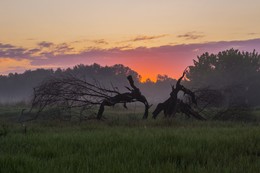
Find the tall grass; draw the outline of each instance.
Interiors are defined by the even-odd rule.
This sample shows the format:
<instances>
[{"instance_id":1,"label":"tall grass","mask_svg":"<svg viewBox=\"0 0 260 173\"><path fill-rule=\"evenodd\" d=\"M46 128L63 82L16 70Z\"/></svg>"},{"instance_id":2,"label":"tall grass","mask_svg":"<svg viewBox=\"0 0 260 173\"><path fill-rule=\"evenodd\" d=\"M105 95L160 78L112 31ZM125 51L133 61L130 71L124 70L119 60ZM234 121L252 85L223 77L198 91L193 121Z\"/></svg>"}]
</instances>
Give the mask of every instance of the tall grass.
<instances>
[{"instance_id":1,"label":"tall grass","mask_svg":"<svg viewBox=\"0 0 260 173\"><path fill-rule=\"evenodd\" d=\"M54 126L49 124L49 126L30 125L26 134L22 133L21 127L15 127L4 137L0 138L0 173L21 172L107 172L148 172L197 172L201 173L206 172L234 172L239 173L250 172L255 173L260 171L260 128L258 125L209 122L204 123L198 122L191 122L158 120L160 121L153 121L139 122L128 126L124 124L119 125L115 124L112 125L106 122L97 122L85 123L77 125L65 124L61 126Z\"/></svg>"},{"instance_id":2,"label":"tall grass","mask_svg":"<svg viewBox=\"0 0 260 173\"><path fill-rule=\"evenodd\" d=\"M248 123L238 122L229 122L213 121L201 122L183 118L181 117L173 119L141 120L143 108L136 107L126 111L119 108L113 109L106 109L104 116L108 118L102 121L93 120L84 122L75 121L69 122L64 122L57 120L46 121L41 120L20 124L16 121L20 114L20 107L0 107L0 135L0 155L0 173L25 172L41 173L39 172L55 172L61 173L72 172L104 172L108 173L137 172L145 172L149 173L154 172L196 172L200 173L207 172L231 172L242 173L247 172L257 173L260 169L260 129L259 122L252 122ZM254 115L259 116L257 110Z\"/></svg>"}]
</instances>

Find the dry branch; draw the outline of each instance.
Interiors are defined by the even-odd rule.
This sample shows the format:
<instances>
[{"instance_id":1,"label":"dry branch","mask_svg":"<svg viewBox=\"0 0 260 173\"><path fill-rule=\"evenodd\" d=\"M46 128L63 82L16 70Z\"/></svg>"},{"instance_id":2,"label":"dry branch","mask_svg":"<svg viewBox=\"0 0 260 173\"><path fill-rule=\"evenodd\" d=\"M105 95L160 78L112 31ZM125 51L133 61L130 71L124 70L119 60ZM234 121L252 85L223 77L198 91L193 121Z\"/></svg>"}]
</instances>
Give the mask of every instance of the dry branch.
<instances>
[{"instance_id":1,"label":"dry branch","mask_svg":"<svg viewBox=\"0 0 260 173\"><path fill-rule=\"evenodd\" d=\"M195 93L181 85L180 83L186 73L186 69L183 73L183 74L178 80L176 84L176 87L172 86L172 92L170 93L170 97L165 101L163 103L159 103L153 113L153 118L156 118L160 112L164 112L165 117L170 117L174 116L177 112L182 113L183 113L189 117L191 116L197 119L202 120L207 120L197 112L193 110L191 106L187 103L185 103L177 97L179 92L181 91L185 94L189 96L190 96L191 100L193 104L197 105L197 101L195 97Z\"/></svg>"},{"instance_id":2,"label":"dry branch","mask_svg":"<svg viewBox=\"0 0 260 173\"><path fill-rule=\"evenodd\" d=\"M148 114L148 110L150 107L145 97L141 93L139 89L134 84L132 76L128 76L127 78L129 82L132 89L128 88L131 92L120 93L117 88L112 85L112 89L108 89L104 87L97 81L93 84L72 75L68 75L62 77L49 79L34 89L34 92L31 109L30 109L29 113L33 110L37 109L37 113L31 118L26 120L33 120L37 118L41 112L47 108L57 108L64 111L69 112L74 108L80 109L79 113L79 117L82 117L82 114L94 106L99 106L99 110L97 116L98 120L101 118L104 111L104 106L113 106L119 103L123 103L126 108L126 103L135 102L142 102L145 106L145 112L143 118L147 118Z\"/></svg>"}]
</instances>

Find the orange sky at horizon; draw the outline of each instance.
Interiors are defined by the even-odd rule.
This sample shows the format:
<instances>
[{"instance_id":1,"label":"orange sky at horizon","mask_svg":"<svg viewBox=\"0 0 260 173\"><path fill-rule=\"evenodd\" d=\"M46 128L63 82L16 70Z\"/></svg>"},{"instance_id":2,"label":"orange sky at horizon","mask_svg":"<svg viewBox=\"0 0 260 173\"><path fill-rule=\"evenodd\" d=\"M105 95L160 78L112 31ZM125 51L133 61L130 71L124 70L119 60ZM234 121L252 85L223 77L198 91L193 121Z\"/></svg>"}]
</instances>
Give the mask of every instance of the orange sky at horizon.
<instances>
[{"instance_id":1,"label":"orange sky at horizon","mask_svg":"<svg viewBox=\"0 0 260 173\"><path fill-rule=\"evenodd\" d=\"M0 59L0 75L9 75L9 73L13 73L17 72L18 73L22 73L27 70L35 70L41 68L50 69L54 69L60 68L64 69L69 68L73 68L73 66L63 66L65 67L57 66L58 67L52 66L33 66L31 65L29 60L15 60L10 58L6 58L4 59ZM157 80L157 75L166 75L175 79L180 75L177 71L175 75L173 71L168 70L166 73L162 66L157 66L157 64L148 65L142 64L140 63L139 65L133 64L122 64L126 66L127 66L138 73L141 77L141 82L144 82L148 80L154 82L158 81ZM115 64L106 64L98 63L102 66L107 66L105 65L111 66ZM89 64L85 64L88 65L92 65L93 63ZM163 70L165 72L165 73L162 74ZM4 68L8 66L10 67L8 68Z\"/></svg>"},{"instance_id":2,"label":"orange sky at horizon","mask_svg":"<svg viewBox=\"0 0 260 173\"><path fill-rule=\"evenodd\" d=\"M255 49L260 53L260 38L258 39L214 42L190 44L173 45L167 45L155 47L141 47L130 49L121 48L101 49L91 49L80 52L74 52L72 47L67 44L56 44L49 42L41 42L33 48L25 48L9 44L4 44L0 43L0 74L6 75L11 72L16 72L21 73L27 70L41 68L54 68L52 69L60 68L64 69L70 67L80 64L90 65L96 63L102 66L111 66L115 64L122 64L129 67L141 75L143 81L149 79L155 82L158 74L168 76L177 79L182 73L187 66L193 65L193 60L205 52L216 53L228 49L233 48L251 52Z\"/></svg>"}]
</instances>

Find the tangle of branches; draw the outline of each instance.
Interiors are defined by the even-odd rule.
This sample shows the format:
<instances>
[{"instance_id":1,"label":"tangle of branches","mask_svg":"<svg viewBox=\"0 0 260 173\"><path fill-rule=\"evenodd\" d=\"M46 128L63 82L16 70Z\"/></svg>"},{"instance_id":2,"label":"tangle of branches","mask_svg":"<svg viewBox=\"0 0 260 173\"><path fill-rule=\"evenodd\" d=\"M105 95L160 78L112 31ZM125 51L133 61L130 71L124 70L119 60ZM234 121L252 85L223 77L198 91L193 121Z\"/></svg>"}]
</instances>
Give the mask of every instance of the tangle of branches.
<instances>
[{"instance_id":1,"label":"tangle of branches","mask_svg":"<svg viewBox=\"0 0 260 173\"><path fill-rule=\"evenodd\" d=\"M83 117L84 112L96 106L99 106L99 110L97 116L98 119L101 119L104 111L105 106L113 106L116 104L120 103L124 104L124 107L127 108L126 104L132 102L142 102L145 106L145 110L143 118L146 119L148 115L148 110L150 107L145 97L141 93L139 89L135 85L132 76L127 77L130 87L125 87L130 91L125 93L120 93L116 87L112 86L112 89L108 89L100 84L98 81L91 83L79 78L72 75L68 75L62 77L49 79L34 89L32 104L31 108L27 114L33 114L31 112L36 109L37 111L34 116L28 119L24 120L23 111L21 116L20 121L28 121L36 119L40 114L44 110L50 108L57 108L58 110L62 110L67 113L74 109L78 110L78 116Z\"/></svg>"}]
</instances>

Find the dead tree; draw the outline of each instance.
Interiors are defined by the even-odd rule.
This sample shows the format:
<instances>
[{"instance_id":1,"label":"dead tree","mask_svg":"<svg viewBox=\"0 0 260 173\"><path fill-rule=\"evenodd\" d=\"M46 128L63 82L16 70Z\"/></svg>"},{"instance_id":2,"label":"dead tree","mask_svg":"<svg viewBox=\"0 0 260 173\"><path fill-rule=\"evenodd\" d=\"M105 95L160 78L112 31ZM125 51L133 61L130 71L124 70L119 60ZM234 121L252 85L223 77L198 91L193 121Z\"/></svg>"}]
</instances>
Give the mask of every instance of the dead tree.
<instances>
[{"instance_id":1,"label":"dead tree","mask_svg":"<svg viewBox=\"0 0 260 173\"><path fill-rule=\"evenodd\" d=\"M177 106L178 104L177 109L178 107L177 112L180 113L184 113L186 116L191 117L191 116L199 120L206 120L203 116L199 115L201 114L199 113L192 108L189 104L183 102L182 100L178 99L177 102Z\"/></svg>"},{"instance_id":2,"label":"dead tree","mask_svg":"<svg viewBox=\"0 0 260 173\"><path fill-rule=\"evenodd\" d=\"M48 108L56 108L70 114L72 109L80 110L78 113L78 117L82 117L85 112L86 112L95 106L99 106L99 110L97 116L98 120L101 118L104 111L104 106L112 106L119 103L123 103L126 109L126 103L135 102L142 102L145 106L145 110L143 118L147 118L148 114L148 110L150 107L145 97L141 93L139 89L134 84L132 76L128 76L127 78L129 82L132 89L125 87L130 91L125 93L120 93L116 87L112 87L112 89L108 89L102 85L96 80L94 84L81 79L72 75L67 75L62 77L49 79L34 89L34 91L31 108L27 114L32 115L32 111L36 109L37 110L35 114L29 118L23 120L24 113L21 114L20 121L28 121L36 119L40 114L44 110Z\"/></svg>"},{"instance_id":3,"label":"dead tree","mask_svg":"<svg viewBox=\"0 0 260 173\"><path fill-rule=\"evenodd\" d=\"M196 105L197 103L195 96L195 94L190 90L186 88L180 84L181 81L184 77L186 73L186 71L184 71L183 74L178 80L176 84L176 87L172 86L172 92L170 93L170 97L165 101L163 103L159 103L153 113L153 118L155 119L158 115L159 113L163 111L165 116L165 117L169 117L173 116L178 112L179 112L183 113L189 117L192 116L197 119L201 120L205 120L205 118L200 115L200 114L193 110L189 104L183 102L182 100L178 99L178 93L181 91L185 93L183 94L189 95L192 101L192 103Z\"/></svg>"},{"instance_id":4,"label":"dead tree","mask_svg":"<svg viewBox=\"0 0 260 173\"><path fill-rule=\"evenodd\" d=\"M127 108L126 103L135 102L137 101L143 103L145 106L145 111L143 117L143 119L146 119L148 116L148 111L151 106L148 103L148 102L145 97L141 94L140 89L135 86L134 83L132 76L128 76L127 78L129 82L132 89L128 88L130 87L125 87L131 92L121 93L123 94L118 94L112 97L107 98L103 100L100 106L97 117L99 120L102 116L104 111L104 107L107 106L114 106L114 105L119 103L123 103L125 108Z\"/></svg>"}]
</instances>

